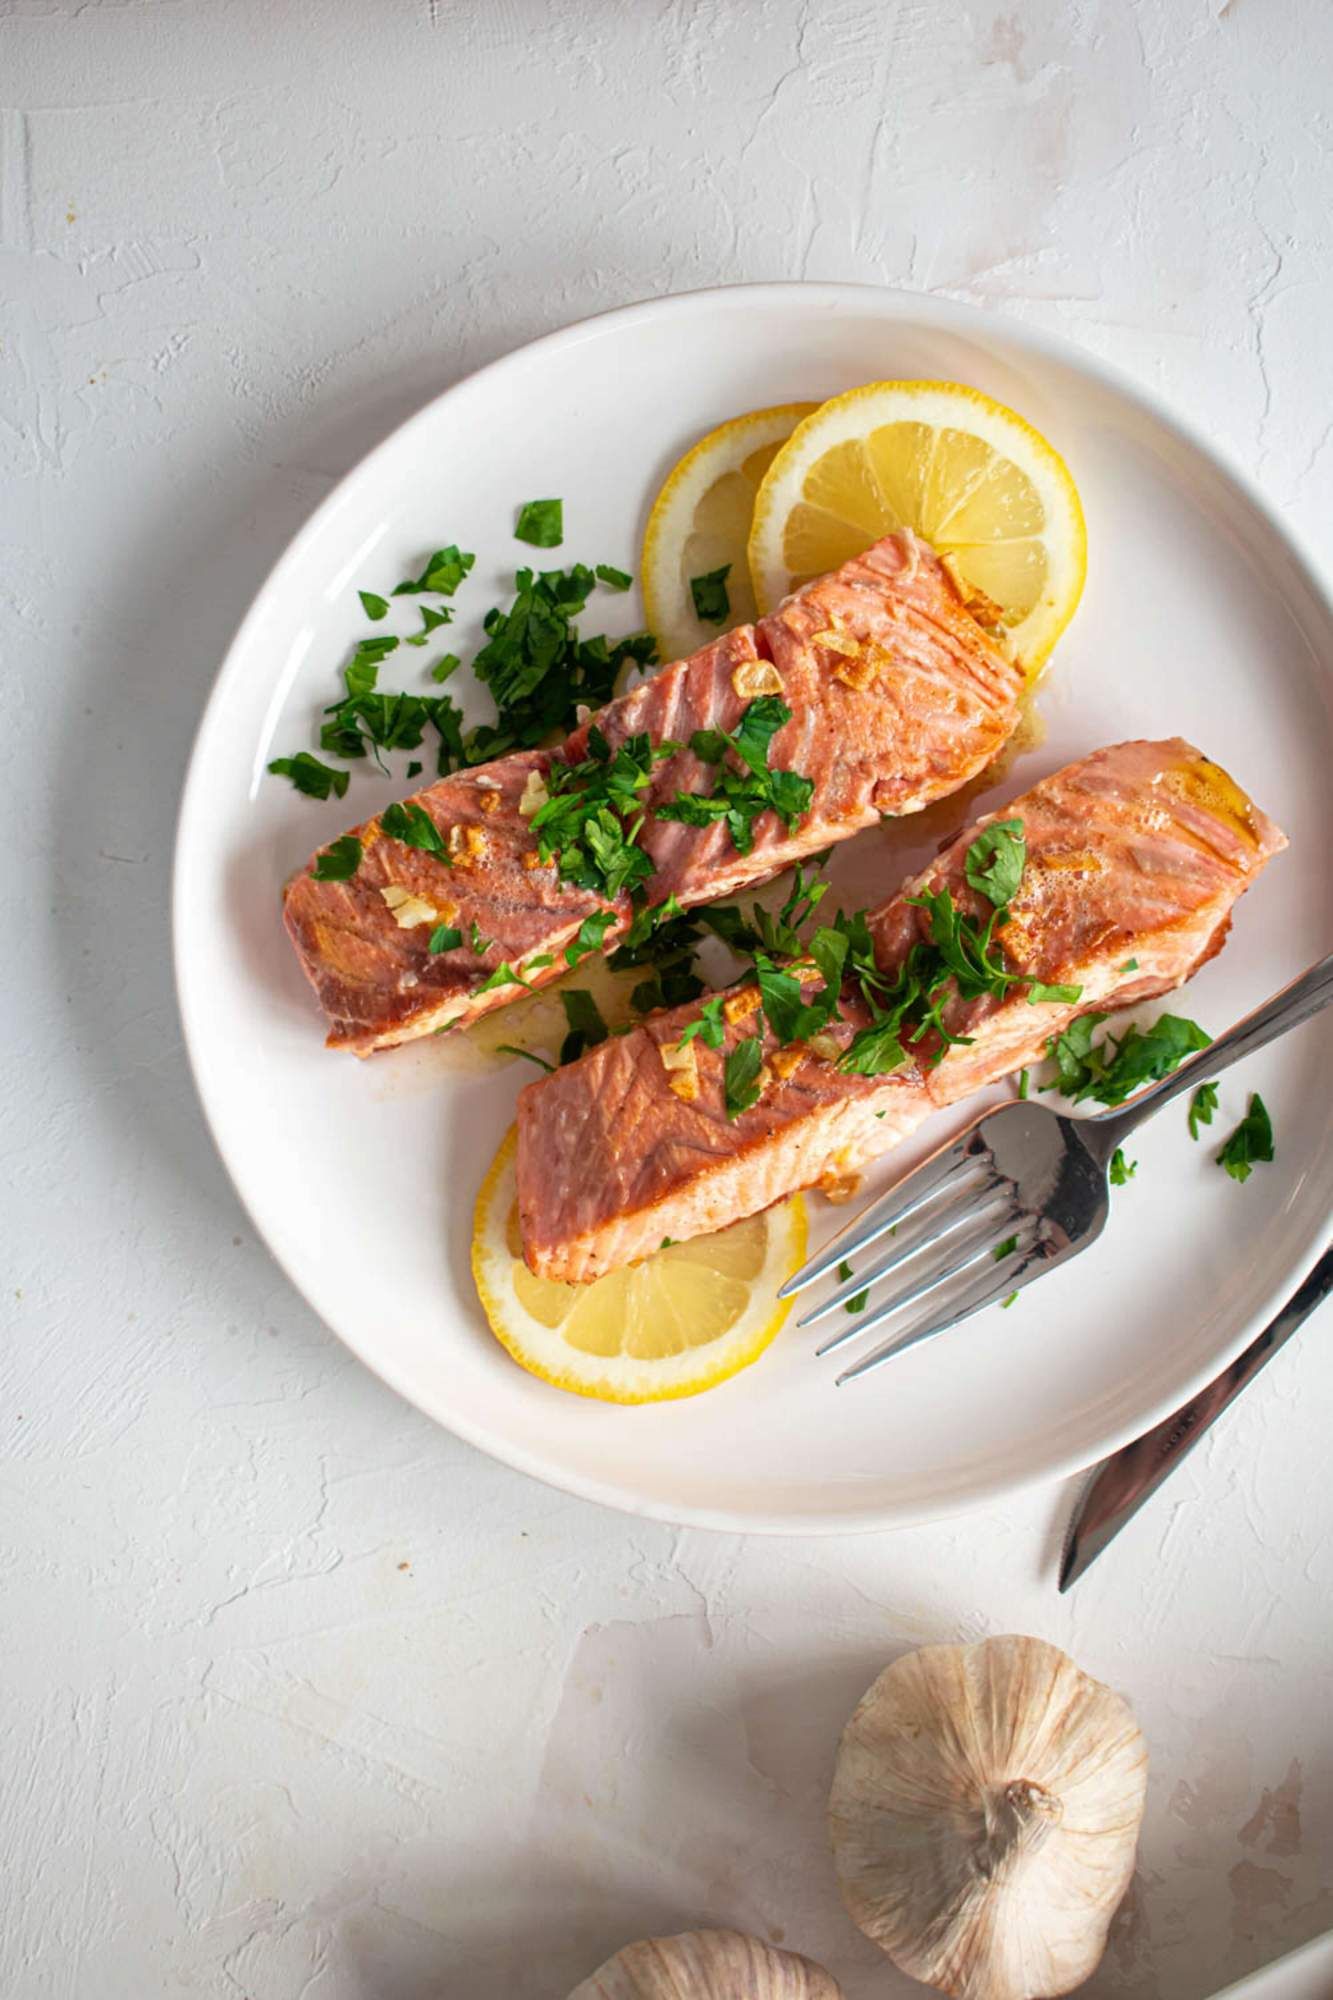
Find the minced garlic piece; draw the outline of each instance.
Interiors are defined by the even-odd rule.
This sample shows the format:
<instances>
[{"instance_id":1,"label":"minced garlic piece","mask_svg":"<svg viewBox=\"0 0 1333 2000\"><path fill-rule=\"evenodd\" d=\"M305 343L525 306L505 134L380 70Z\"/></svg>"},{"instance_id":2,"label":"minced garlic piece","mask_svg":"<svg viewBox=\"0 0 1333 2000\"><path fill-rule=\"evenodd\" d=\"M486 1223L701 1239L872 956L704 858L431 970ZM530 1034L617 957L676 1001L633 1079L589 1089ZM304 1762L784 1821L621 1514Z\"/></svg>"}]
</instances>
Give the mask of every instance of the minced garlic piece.
<instances>
[{"instance_id":1,"label":"minced garlic piece","mask_svg":"<svg viewBox=\"0 0 1333 2000\"><path fill-rule=\"evenodd\" d=\"M400 884L390 884L380 889L382 898L399 928L408 928L439 921L439 916L433 904L417 896Z\"/></svg>"},{"instance_id":2,"label":"minced garlic piece","mask_svg":"<svg viewBox=\"0 0 1333 2000\"><path fill-rule=\"evenodd\" d=\"M549 795L543 774L535 769L529 772L518 806L519 815L526 819L531 819L548 801Z\"/></svg>"},{"instance_id":3,"label":"minced garlic piece","mask_svg":"<svg viewBox=\"0 0 1333 2000\"><path fill-rule=\"evenodd\" d=\"M484 786L478 786L478 802L482 811L486 813L493 813L498 810L501 802L499 788L492 784Z\"/></svg>"},{"instance_id":4,"label":"minced garlic piece","mask_svg":"<svg viewBox=\"0 0 1333 2000\"><path fill-rule=\"evenodd\" d=\"M780 1079L785 1080L793 1074L803 1059L805 1052L804 1045L798 1042L777 1050L771 1058L771 1070Z\"/></svg>"},{"instance_id":5,"label":"minced garlic piece","mask_svg":"<svg viewBox=\"0 0 1333 2000\"><path fill-rule=\"evenodd\" d=\"M841 1054L841 1046L832 1034L821 1032L809 1038L807 1045L810 1053L822 1061L833 1062L837 1061Z\"/></svg>"},{"instance_id":6,"label":"minced garlic piece","mask_svg":"<svg viewBox=\"0 0 1333 2000\"><path fill-rule=\"evenodd\" d=\"M699 1094L696 1043L692 1040L683 1046L679 1043L659 1044L659 1054L662 1064L668 1075L668 1088L684 1102L694 1102Z\"/></svg>"},{"instance_id":7,"label":"minced garlic piece","mask_svg":"<svg viewBox=\"0 0 1333 2000\"><path fill-rule=\"evenodd\" d=\"M759 1071L756 1080L760 1098L764 1095L773 1082L774 1072L769 1063L763 1063Z\"/></svg>"},{"instance_id":8,"label":"minced garlic piece","mask_svg":"<svg viewBox=\"0 0 1333 2000\"><path fill-rule=\"evenodd\" d=\"M813 634L811 643L848 658L854 659L860 655L862 649L860 643L846 634L841 634L832 628Z\"/></svg>"},{"instance_id":9,"label":"minced garlic piece","mask_svg":"<svg viewBox=\"0 0 1333 2000\"><path fill-rule=\"evenodd\" d=\"M489 845L488 837L479 827L456 823L449 830L446 843L448 855L453 866L465 871L475 866L487 853Z\"/></svg>"},{"instance_id":10,"label":"minced garlic piece","mask_svg":"<svg viewBox=\"0 0 1333 2000\"><path fill-rule=\"evenodd\" d=\"M784 684L776 666L766 660L743 661L734 670L731 678L733 690L739 698L748 699L764 695L782 694Z\"/></svg>"},{"instance_id":11,"label":"minced garlic piece","mask_svg":"<svg viewBox=\"0 0 1333 2000\"><path fill-rule=\"evenodd\" d=\"M722 1012L729 1025L734 1025L746 1019L758 1009L760 1002L760 995L757 987L749 986L740 989L724 1000Z\"/></svg>"},{"instance_id":12,"label":"minced garlic piece","mask_svg":"<svg viewBox=\"0 0 1333 2000\"><path fill-rule=\"evenodd\" d=\"M842 1205L853 1199L860 1189L862 1179L861 1175L854 1173L839 1175L831 1173L821 1178L818 1184L819 1190L831 1205Z\"/></svg>"}]
</instances>

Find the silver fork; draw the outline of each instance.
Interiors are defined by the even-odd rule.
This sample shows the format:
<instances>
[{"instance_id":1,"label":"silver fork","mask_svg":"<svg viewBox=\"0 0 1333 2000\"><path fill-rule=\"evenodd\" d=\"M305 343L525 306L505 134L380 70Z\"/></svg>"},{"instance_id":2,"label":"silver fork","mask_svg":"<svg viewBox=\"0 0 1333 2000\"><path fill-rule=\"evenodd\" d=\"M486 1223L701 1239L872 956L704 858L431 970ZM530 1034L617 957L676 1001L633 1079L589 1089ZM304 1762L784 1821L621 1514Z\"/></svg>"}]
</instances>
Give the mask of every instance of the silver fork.
<instances>
[{"instance_id":1,"label":"silver fork","mask_svg":"<svg viewBox=\"0 0 1333 2000\"><path fill-rule=\"evenodd\" d=\"M886 1238L889 1247L801 1318L799 1326L812 1325L865 1292L876 1291L873 1310L858 1314L819 1346L820 1356L858 1338L911 1305L919 1310L898 1330L842 1371L837 1380L844 1383L1014 1293L1088 1247L1102 1232L1110 1210L1109 1169L1113 1155L1135 1129L1162 1106L1308 1019L1333 1000L1332 953L1174 1072L1114 1111L1076 1119L1025 1099L982 1113L957 1139L944 1145L858 1216L781 1288L779 1298L799 1293Z\"/></svg>"}]
</instances>

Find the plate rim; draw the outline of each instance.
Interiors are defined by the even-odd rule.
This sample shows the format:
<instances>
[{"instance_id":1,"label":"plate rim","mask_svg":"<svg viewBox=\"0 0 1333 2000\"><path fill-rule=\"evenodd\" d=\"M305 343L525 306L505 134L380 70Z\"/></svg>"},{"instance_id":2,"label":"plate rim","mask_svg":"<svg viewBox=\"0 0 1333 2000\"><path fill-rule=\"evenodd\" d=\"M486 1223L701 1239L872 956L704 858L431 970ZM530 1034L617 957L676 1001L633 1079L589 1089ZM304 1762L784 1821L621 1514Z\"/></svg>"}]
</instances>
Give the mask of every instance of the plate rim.
<instances>
[{"instance_id":1,"label":"plate rim","mask_svg":"<svg viewBox=\"0 0 1333 2000\"><path fill-rule=\"evenodd\" d=\"M433 1423L499 1462L554 1489L637 1518L728 1533L816 1536L882 1532L956 1517L998 1500L1076 1476L1149 1430L1200 1391L1239 1355L1307 1273L1296 1263L1207 1363L1139 1419L1109 1431L1090 1457L1082 1446L1023 1470L974 1482L964 1494L841 1512L745 1512L683 1503L673 1505L552 1464L461 1413L426 1408L398 1369L339 1325L316 1302L262 1222L220 1129L205 1080L204 1030L194 1008L184 945L186 873L190 858L189 823L201 788L205 739L232 686L275 583L320 534L356 482L440 405L533 357L572 348L598 331L687 314L718 304L764 303L774 307L878 306L884 317L955 326L977 333L998 321L1009 344L1081 375L1145 412L1154 425L1209 463L1240 495L1285 550L1300 581L1333 626L1333 586L1302 531L1289 522L1244 465L1148 384L1063 335L969 302L865 282L770 280L709 286L636 300L583 317L518 345L461 376L396 424L337 480L285 543L255 591L212 678L193 736L176 814L170 895L174 995L193 1086L210 1137L236 1195L268 1254L323 1325L373 1374ZM1311 1265L1333 1240L1333 1215L1312 1232L1301 1262Z\"/></svg>"}]
</instances>

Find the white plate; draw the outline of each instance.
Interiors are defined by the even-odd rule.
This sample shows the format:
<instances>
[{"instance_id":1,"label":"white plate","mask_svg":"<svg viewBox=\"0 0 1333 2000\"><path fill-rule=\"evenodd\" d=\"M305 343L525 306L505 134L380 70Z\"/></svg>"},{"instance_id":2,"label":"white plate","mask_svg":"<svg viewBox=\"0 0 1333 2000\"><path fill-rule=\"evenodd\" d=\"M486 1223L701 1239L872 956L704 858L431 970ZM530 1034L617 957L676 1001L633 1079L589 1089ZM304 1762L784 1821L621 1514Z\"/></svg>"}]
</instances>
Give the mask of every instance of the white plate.
<instances>
[{"instance_id":1,"label":"white plate","mask_svg":"<svg viewBox=\"0 0 1333 2000\"><path fill-rule=\"evenodd\" d=\"M1333 2000L1333 1932L1316 1939L1214 1996L1214 2000Z\"/></svg>"},{"instance_id":2,"label":"white plate","mask_svg":"<svg viewBox=\"0 0 1333 2000\"><path fill-rule=\"evenodd\" d=\"M315 846L409 787L356 771L346 801L315 805L264 772L269 757L306 746L351 638L366 631L355 589L385 590L436 544L455 539L480 553L458 602L470 616L504 596L513 567L534 555L510 539L516 504L534 495L563 495L567 538L558 558L636 565L645 512L666 469L702 431L741 410L830 394L875 377L955 377L997 395L1031 419L1068 458L1087 506L1091 564L1083 606L1050 665L1042 707L1049 731L988 804L1094 747L1133 735L1183 733L1225 764L1290 833L1292 846L1239 908L1232 944L1192 985L1183 1007L1216 1034L1329 947L1333 876L1327 863L1333 606L1259 494L1143 394L1061 343L958 305L857 287L772 285L677 297L620 310L539 341L459 384L398 430L332 493L276 566L232 645L204 716L184 795L175 876L175 938L181 1008L199 1089L218 1145L259 1229L309 1302L366 1363L439 1422L503 1460L576 1493L649 1515L719 1527L777 1531L867 1529L937 1515L1082 1466L1164 1415L1232 1357L1313 1259L1325 1235L1331 1160L1327 1030L1312 1024L1223 1082L1224 1130L1259 1084L1275 1118L1278 1158L1241 1188L1221 1173L1172 1109L1141 1136L1139 1172L1099 1245L1023 1297L843 1391L790 1326L756 1367L704 1398L629 1411L572 1398L526 1377L490 1339L472 1294L467 1258L473 1198L527 1069L471 1070L447 1039L361 1063L323 1050L320 1020L278 920L281 881ZM888 892L950 827L938 814L866 836L834 865ZM583 628L633 629L639 602L599 593ZM430 653L398 654L384 684L415 684ZM946 1134L938 1120L892 1170ZM464 656L477 633L460 622L449 641Z\"/></svg>"}]
</instances>

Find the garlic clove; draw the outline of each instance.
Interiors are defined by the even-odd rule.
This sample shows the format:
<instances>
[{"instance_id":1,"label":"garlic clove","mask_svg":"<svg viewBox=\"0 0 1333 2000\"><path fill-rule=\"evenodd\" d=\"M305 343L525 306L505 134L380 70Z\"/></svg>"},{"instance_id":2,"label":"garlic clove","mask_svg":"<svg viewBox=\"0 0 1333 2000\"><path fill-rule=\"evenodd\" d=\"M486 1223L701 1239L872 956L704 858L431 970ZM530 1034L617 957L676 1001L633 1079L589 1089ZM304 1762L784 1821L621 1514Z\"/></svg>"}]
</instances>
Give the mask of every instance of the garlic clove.
<instances>
[{"instance_id":1,"label":"garlic clove","mask_svg":"<svg viewBox=\"0 0 1333 2000\"><path fill-rule=\"evenodd\" d=\"M1053 2000L1088 1979L1103 1954L1110 1921L1130 1881L1146 1793L1147 1747L1123 1698L1086 1676L1060 1650L1039 1640L1006 1636L966 1647L925 1647L886 1668L859 1704L841 1740L829 1810L830 1832L842 1895L853 1919L906 1973L962 2000Z\"/></svg>"},{"instance_id":2,"label":"garlic clove","mask_svg":"<svg viewBox=\"0 0 1333 2000\"><path fill-rule=\"evenodd\" d=\"M568 2000L843 2000L841 1989L828 1973L809 1960L732 1930L692 1931L669 1937L643 1940L625 1947L576 1988Z\"/></svg>"}]
</instances>

